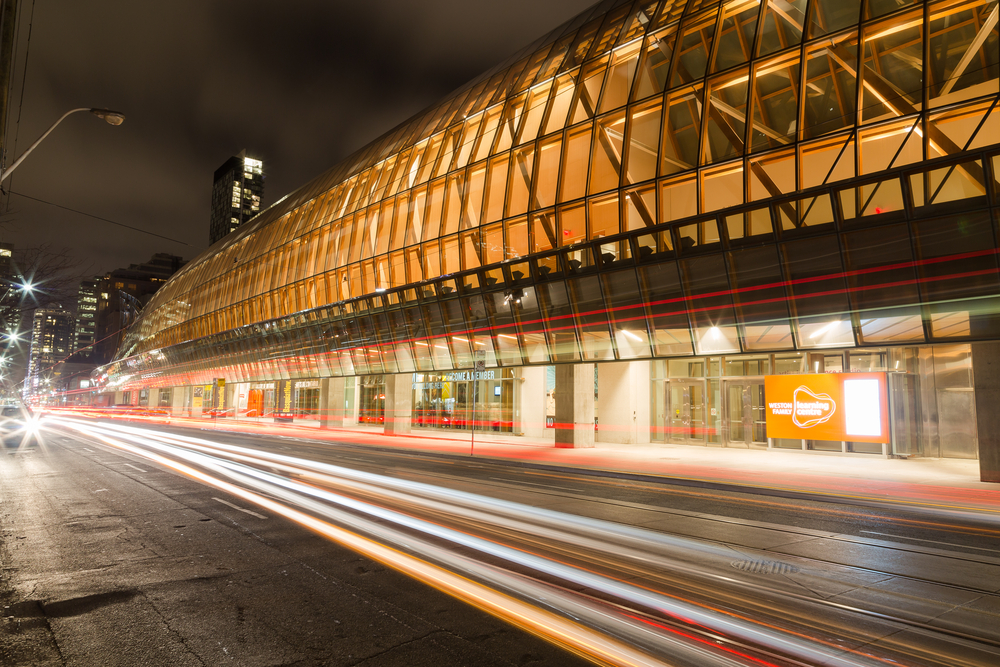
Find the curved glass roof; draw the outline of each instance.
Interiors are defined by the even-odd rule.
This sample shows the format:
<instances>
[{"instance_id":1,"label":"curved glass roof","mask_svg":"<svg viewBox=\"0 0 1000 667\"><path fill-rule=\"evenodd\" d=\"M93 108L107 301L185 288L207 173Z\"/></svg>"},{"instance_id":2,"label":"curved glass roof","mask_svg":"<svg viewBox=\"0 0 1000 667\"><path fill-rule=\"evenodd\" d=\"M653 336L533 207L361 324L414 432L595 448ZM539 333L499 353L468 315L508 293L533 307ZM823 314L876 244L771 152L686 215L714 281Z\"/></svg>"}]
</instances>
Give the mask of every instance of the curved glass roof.
<instances>
[{"instance_id":1,"label":"curved glass roof","mask_svg":"<svg viewBox=\"0 0 1000 667\"><path fill-rule=\"evenodd\" d=\"M368 294L414 284L440 276L754 202L996 143L1000 138L998 0L732 0L608 0L584 12L443 100L375 141L282 200L187 265L161 289L126 336L119 358ZM985 187L982 173L967 173L971 187Z\"/></svg>"}]
</instances>

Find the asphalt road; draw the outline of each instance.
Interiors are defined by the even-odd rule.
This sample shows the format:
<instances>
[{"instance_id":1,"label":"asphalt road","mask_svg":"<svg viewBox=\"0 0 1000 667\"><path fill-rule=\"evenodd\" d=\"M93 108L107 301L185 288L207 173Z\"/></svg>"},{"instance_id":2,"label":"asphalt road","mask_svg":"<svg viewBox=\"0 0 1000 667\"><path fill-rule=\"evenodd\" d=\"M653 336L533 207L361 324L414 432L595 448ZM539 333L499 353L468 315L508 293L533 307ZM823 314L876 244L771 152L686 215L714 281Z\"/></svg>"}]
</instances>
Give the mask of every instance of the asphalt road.
<instances>
[{"instance_id":1,"label":"asphalt road","mask_svg":"<svg viewBox=\"0 0 1000 667\"><path fill-rule=\"evenodd\" d=\"M0 460L0 543L2 623L0 634L0 665L353 665L379 667L478 665L557 666L591 664L534 636L336 544L280 516L248 506L245 501L134 457L73 438L48 434L45 447L7 453Z\"/></svg>"},{"instance_id":2,"label":"asphalt road","mask_svg":"<svg viewBox=\"0 0 1000 667\"><path fill-rule=\"evenodd\" d=\"M1000 660L1000 529L993 517L887 503L825 501L783 492L595 473L518 463L282 438L155 427L158 440L122 432L81 432L68 427L47 435L45 447L7 454L1 467L5 614L1 664L96 664L573 665L583 660L385 566L390 561L441 587L564 644L601 656L600 636L670 664L883 664L887 663L996 665ZM369 560L340 546L354 537L389 547L387 552L356 542L378 560ZM589 632L571 641L554 629L561 618ZM500 590L506 601L486 602L483 591ZM422 576L413 562L439 569ZM457 572L457 584L437 572Z\"/></svg>"}]
</instances>

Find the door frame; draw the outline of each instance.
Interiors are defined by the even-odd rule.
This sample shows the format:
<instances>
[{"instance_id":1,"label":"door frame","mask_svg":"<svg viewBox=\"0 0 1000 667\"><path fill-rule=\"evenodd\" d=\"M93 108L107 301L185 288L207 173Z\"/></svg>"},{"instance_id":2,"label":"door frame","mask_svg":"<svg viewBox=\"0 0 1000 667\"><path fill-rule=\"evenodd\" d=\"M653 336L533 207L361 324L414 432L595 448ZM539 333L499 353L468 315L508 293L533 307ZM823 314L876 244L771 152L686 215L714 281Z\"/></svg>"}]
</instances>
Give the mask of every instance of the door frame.
<instances>
[{"instance_id":1,"label":"door frame","mask_svg":"<svg viewBox=\"0 0 1000 667\"><path fill-rule=\"evenodd\" d=\"M673 444L707 445L707 401L708 383L705 378L670 378L665 381L665 399L666 403L665 424L667 431L667 442ZM672 385L678 387L689 386L698 386L701 391L701 437L679 437L672 430L673 423L672 410ZM688 392L687 411L687 426L691 427L691 409L690 392Z\"/></svg>"},{"instance_id":2,"label":"door frame","mask_svg":"<svg viewBox=\"0 0 1000 667\"><path fill-rule=\"evenodd\" d=\"M722 377L721 382L722 423L721 425L723 446L766 449L768 444L766 437L762 443L753 440L754 427L752 405L752 400L748 400L748 391L751 385L764 385L764 376L742 376L738 377ZM730 397L729 386L734 385L743 385L742 395L743 399L740 408L742 425L745 436L743 440L732 441L730 427Z\"/></svg>"}]
</instances>

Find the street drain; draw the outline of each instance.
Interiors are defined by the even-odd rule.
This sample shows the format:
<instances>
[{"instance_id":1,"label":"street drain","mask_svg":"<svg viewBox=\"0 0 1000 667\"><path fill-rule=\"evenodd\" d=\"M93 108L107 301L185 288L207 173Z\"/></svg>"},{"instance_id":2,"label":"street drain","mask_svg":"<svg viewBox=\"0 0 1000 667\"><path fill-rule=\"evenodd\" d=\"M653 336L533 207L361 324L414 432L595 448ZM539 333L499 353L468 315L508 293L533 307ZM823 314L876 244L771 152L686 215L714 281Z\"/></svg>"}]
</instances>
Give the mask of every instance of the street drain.
<instances>
[{"instance_id":1,"label":"street drain","mask_svg":"<svg viewBox=\"0 0 1000 667\"><path fill-rule=\"evenodd\" d=\"M739 570L755 574L782 575L792 574L799 572L799 568L789 564L777 561L763 560L743 560L731 562L731 566Z\"/></svg>"}]
</instances>

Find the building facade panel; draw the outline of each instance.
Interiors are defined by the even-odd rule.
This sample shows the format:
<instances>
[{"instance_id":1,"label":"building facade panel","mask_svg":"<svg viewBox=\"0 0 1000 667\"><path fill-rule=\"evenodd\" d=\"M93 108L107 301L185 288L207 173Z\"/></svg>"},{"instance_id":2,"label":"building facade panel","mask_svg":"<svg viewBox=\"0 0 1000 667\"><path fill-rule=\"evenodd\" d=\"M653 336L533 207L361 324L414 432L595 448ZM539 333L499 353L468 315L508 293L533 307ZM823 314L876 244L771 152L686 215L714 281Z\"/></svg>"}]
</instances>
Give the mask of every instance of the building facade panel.
<instances>
[{"instance_id":1,"label":"building facade panel","mask_svg":"<svg viewBox=\"0 0 1000 667\"><path fill-rule=\"evenodd\" d=\"M778 372L777 354L819 360L835 349L850 369L850 349L907 350L998 336L997 236L1000 70L996 0L924 2L734 0L730 2L645 1L600 3L283 199L179 271L157 294L127 335L117 360L103 371L112 387L195 385L220 377L241 383L414 372L434 377L472 367L481 352L490 368L671 358L769 360L762 374ZM678 397L725 392L704 373ZM733 391L753 402L749 385Z\"/></svg>"}]
</instances>

